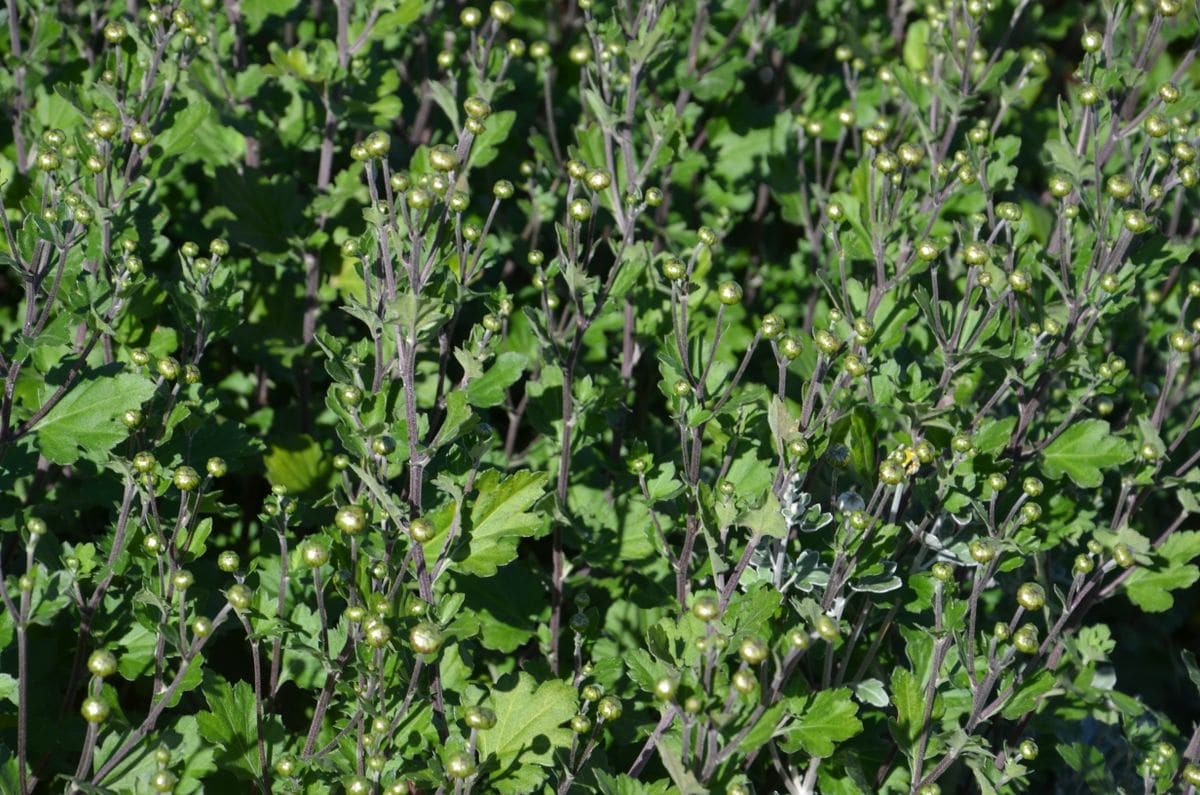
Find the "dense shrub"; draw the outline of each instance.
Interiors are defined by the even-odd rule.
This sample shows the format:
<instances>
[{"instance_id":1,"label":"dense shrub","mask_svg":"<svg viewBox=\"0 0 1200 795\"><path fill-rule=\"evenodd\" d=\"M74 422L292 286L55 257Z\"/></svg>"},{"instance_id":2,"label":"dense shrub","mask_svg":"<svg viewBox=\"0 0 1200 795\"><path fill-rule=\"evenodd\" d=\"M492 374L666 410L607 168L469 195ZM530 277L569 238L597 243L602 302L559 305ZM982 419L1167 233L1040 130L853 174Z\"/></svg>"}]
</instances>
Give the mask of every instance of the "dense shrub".
<instances>
[{"instance_id":1,"label":"dense shrub","mask_svg":"<svg viewBox=\"0 0 1200 795\"><path fill-rule=\"evenodd\" d=\"M7 0L4 11L0 328L0 788L2 792L679 793L1192 792L1200 782L1196 564L1200 551L1197 212L1198 9L1192 0L1033 3L1028 0L799 0L495 2L485 9L427 0L174 0L170 3Z\"/></svg>"}]
</instances>

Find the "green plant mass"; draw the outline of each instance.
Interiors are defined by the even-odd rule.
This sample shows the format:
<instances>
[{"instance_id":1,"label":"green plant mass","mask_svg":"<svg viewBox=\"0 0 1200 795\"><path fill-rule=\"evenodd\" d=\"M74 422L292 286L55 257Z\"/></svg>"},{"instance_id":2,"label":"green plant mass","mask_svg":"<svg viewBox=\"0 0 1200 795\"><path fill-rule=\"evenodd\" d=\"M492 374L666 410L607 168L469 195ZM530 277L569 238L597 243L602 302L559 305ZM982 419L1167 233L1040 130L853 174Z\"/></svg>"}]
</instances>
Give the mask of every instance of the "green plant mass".
<instances>
[{"instance_id":1,"label":"green plant mass","mask_svg":"<svg viewBox=\"0 0 1200 795\"><path fill-rule=\"evenodd\" d=\"M282 793L372 795L935 795L939 793L1196 793L1200 783L1200 9L1196 0L468 0L3 0L0 30L0 794Z\"/></svg>"}]
</instances>

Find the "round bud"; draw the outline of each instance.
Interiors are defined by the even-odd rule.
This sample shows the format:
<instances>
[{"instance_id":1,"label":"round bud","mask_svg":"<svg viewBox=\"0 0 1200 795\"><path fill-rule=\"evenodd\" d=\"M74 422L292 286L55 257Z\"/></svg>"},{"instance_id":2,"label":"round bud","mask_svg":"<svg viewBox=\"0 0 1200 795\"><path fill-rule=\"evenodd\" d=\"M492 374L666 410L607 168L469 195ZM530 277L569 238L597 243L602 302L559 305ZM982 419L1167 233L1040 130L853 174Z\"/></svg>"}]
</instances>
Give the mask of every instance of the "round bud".
<instances>
[{"instance_id":1,"label":"round bud","mask_svg":"<svg viewBox=\"0 0 1200 795\"><path fill-rule=\"evenodd\" d=\"M1067 176L1059 174L1051 177L1048 182L1048 189L1052 196L1059 198L1065 197L1071 193L1073 189L1073 185Z\"/></svg>"},{"instance_id":2,"label":"round bud","mask_svg":"<svg viewBox=\"0 0 1200 795\"><path fill-rule=\"evenodd\" d=\"M578 222L583 222L589 220L592 214L592 208L590 202L584 199L578 198L571 201L568 210L570 218Z\"/></svg>"},{"instance_id":3,"label":"round bud","mask_svg":"<svg viewBox=\"0 0 1200 795\"><path fill-rule=\"evenodd\" d=\"M614 696L606 696L597 703L597 714L606 721L614 721L620 718L622 714L622 706L620 701Z\"/></svg>"},{"instance_id":4,"label":"round bud","mask_svg":"<svg viewBox=\"0 0 1200 795\"><path fill-rule=\"evenodd\" d=\"M878 152L874 160L874 164L875 168L885 175L894 173L900 168L900 160L896 155L886 150Z\"/></svg>"},{"instance_id":5,"label":"round bud","mask_svg":"<svg viewBox=\"0 0 1200 795\"><path fill-rule=\"evenodd\" d=\"M335 524L337 528L347 535L356 535L362 532L366 525L366 514L362 507L355 505L348 505L340 508L335 515Z\"/></svg>"},{"instance_id":6,"label":"round bud","mask_svg":"<svg viewBox=\"0 0 1200 795\"><path fill-rule=\"evenodd\" d=\"M428 622L420 622L412 627L409 634L410 645L417 654L435 654L440 650L443 640L441 632L432 624Z\"/></svg>"},{"instance_id":7,"label":"round bud","mask_svg":"<svg viewBox=\"0 0 1200 795\"><path fill-rule=\"evenodd\" d=\"M473 28L479 25L482 20L482 14L478 9L471 7L466 7L460 13L460 21L466 28Z\"/></svg>"},{"instance_id":8,"label":"round bud","mask_svg":"<svg viewBox=\"0 0 1200 795\"><path fill-rule=\"evenodd\" d=\"M469 727L475 730L487 730L493 728L497 721L496 714L491 709L480 706L469 706L464 713L464 720Z\"/></svg>"},{"instance_id":9,"label":"round bud","mask_svg":"<svg viewBox=\"0 0 1200 795\"><path fill-rule=\"evenodd\" d=\"M129 136L131 141L138 146L146 146L152 139L152 135L149 129L141 123L134 125L130 130Z\"/></svg>"},{"instance_id":10,"label":"round bud","mask_svg":"<svg viewBox=\"0 0 1200 795\"><path fill-rule=\"evenodd\" d=\"M1037 628L1031 624L1024 624L1013 633L1012 640L1015 647L1019 652L1026 654L1033 654L1037 652L1039 645Z\"/></svg>"},{"instance_id":11,"label":"round bud","mask_svg":"<svg viewBox=\"0 0 1200 795\"><path fill-rule=\"evenodd\" d=\"M767 339L772 339L778 336L782 331L784 327L782 319L777 315L773 313L769 313L761 318L760 323L760 331L763 337Z\"/></svg>"},{"instance_id":12,"label":"round bud","mask_svg":"<svg viewBox=\"0 0 1200 795\"><path fill-rule=\"evenodd\" d=\"M1180 353L1185 354L1189 353L1195 348L1195 337L1191 334L1182 330L1174 330L1169 336L1169 341L1171 348Z\"/></svg>"},{"instance_id":13,"label":"round bud","mask_svg":"<svg viewBox=\"0 0 1200 795\"><path fill-rule=\"evenodd\" d=\"M95 650L88 658L87 665L89 672L94 676L101 678L105 678L114 674L117 670L117 659L112 653L106 650Z\"/></svg>"},{"instance_id":14,"label":"round bud","mask_svg":"<svg viewBox=\"0 0 1200 795\"><path fill-rule=\"evenodd\" d=\"M1148 135L1153 138L1161 138L1170 133L1170 125L1162 115L1156 113L1148 116L1145 120L1143 124L1145 130Z\"/></svg>"},{"instance_id":15,"label":"round bud","mask_svg":"<svg viewBox=\"0 0 1200 795\"><path fill-rule=\"evenodd\" d=\"M835 642L840 636L840 631L836 621L830 617L825 615L820 615L817 620L815 628L817 633L820 637L828 642Z\"/></svg>"},{"instance_id":16,"label":"round bud","mask_svg":"<svg viewBox=\"0 0 1200 795\"><path fill-rule=\"evenodd\" d=\"M386 132L380 131L375 131L368 135L363 143L370 157L381 158L387 155L390 149L391 138Z\"/></svg>"},{"instance_id":17,"label":"round bud","mask_svg":"<svg viewBox=\"0 0 1200 795\"><path fill-rule=\"evenodd\" d=\"M411 539L418 543L426 543L435 537L436 531L431 522L422 517L418 517L411 520L408 527L408 533Z\"/></svg>"},{"instance_id":18,"label":"round bud","mask_svg":"<svg viewBox=\"0 0 1200 795\"><path fill-rule=\"evenodd\" d=\"M840 347L840 343L836 337L827 330L821 329L814 333L814 341L819 350L824 354L831 357L835 355Z\"/></svg>"},{"instance_id":19,"label":"round bud","mask_svg":"<svg viewBox=\"0 0 1200 795\"><path fill-rule=\"evenodd\" d=\"M572 731L581 735L590 732L592 728L592 722L586 715L578 714L571 719L570 724Z\"/></svg>"},{"instance_id":20,"label":"round bud","mask_svg":"<svg viewBox=\"0 0 1200 795\"><path fill-rule=\"evenodd\" d=\"M188 466L180 466L173 474L172 480L175 487L182 491L192 491L200 485L201 479L196 470Z\"/></svg>"},{"instance_id":21,"label":"round bud","mask_svg":"<svg viewBox=\"0 0 1200 795\"><path fill-rule=\"evenodd\" d=\"M1028 582L1022 584L1017 591L1017 600L1021 607L1028 611L1036 611L1041 609L1045 603L1045 593L1043 588L1036 583Z\"/></svg>"},{"instance_id":22,"label":"round bud","mask_svg":"<svg viewBox=\"0 0 1200 795\"><path fill-rule=\"evenodd\" d=\"M1151 221L1145 212L1139 209L1134 208L1126 210L1123 216L1123 226L1130 232L1136 234L1140 234L1148 231L1151 227Z\"/></svg>"},{"instance_id":23,"label":"round bud","mask_svg":"<svg viewBox=\"0 0 1200 795\"><path fill-rule=\"evenodd\" d=\"M795 360L802 352L802 345L798 339L789 335L785 335L778 340L778 347L780 352L784 358L790 361Z\"/></svg>"},{"instance_id":24,"label":"round bud","mask_svg":"<svg viewBox=\"0 0 1200 795\"><path fill-rule=\"evenodd\" d=\"M733 675L731 682L736 691L744 695L749 695L754 693L758 689L759 685L758 679L751 670L744 668L739 668Z\"/></svg>"},{"instance_id":25,"label":"round bud","mask_svg":"<svg viewBox=\"0 0 1200 795\"><path fill-rule=\"evenodd\" d=\"M110 713L109 705L97 698L89 697L84 699L80 711L82 716L88 723L95 724L101 723L107 719Z\"/></svg>"},{"instance_id":26,"label":"round bud","mask_svg":"<svg viewBox=\"0 0 1200 795\"><path fill-rule=\"evenodd\" d=\"M218 557L217 564L219 569L224 572L229 573L237 571L240 565L240 557L237 552L231 550L227 550L220 553Z\"/></svg>"},{"instance_id":27,"label":"round bud","mask_svg":"<svg viewBox=\"0 0 1200 795\"><path fill-rule=\"evenodd\" d=\"M429 150L429 162L434 169L441 172L450 172L455 170L459 166L458 156L453 148L445 144L440 144Z\"/></svg>"},{"instance_id":28,"label":"round bud","mask_svg":"<svg viewBox=\"0 0 1200 795\"><path fill-rule=\"evenodd\" d=\"M156 365L156 369L162 378L168 381L174 381L180 376L180 365L176 359L169 357L165 357L157 360Z\"/></svg>"},{"instance_id":29,"label":"round bud","mask_svg":"<svg viewBox=\"0 0 1200 795\"><path fill-rule=\"evenodd\" d=\"M248 609L252 602L252 593L248 587L239 583L230 587L226 592L226 597L229 604L239 611Z\"/></svg>"},{"instance_id":30,"label":"round bud","mask_svg":"<svg viewBox=\"0 0 1200 795\"><path fill-rule=\"evenodd\" d=\"M739 655L743 661L750 665L758 665L767 659L769 653L769 649L766 643L760 639L752 637L744 638L739 646Z\"/></svg>"},{"instance_id":31,"label":"round bud","mask_svg":"<svg viewBox=\"0 0 1200 795\"><path fill-rule=\"evenodd\" d=\"M716 620L720 614L720 609L718 601L714 597L708 596L702 596L694 599L691 608L692 614L697 618L704 622L710 622Z\"/></svg>"},{"instance_id":32,"label":"round bud","mask_svg":"<svg viewBox=\"0 0 1200 795\"><path fill-rule=\"evenodd\" d=\"M511 4L502 0L498 0L490 5L489 12L491 17L501 24L507 24L512 20L514 13L514 9Z\"/></svg>"},{"instance_id":33,"label":"round bud","mask_svg":"<svg viewBox=\"0 0 1200 795\"><path fill-rule=\"evenodd\" d=\"M1085 30L1081 38L1081 46L1086 53L1094 53L1099 51L1103 45L1103 35L1097 31Z\"/></svg>"},{"instance_id":34,"label":"round bud","mask_svg":"<svg viewBox=\"0 0 1200 795\"><path fill-rule=\"evenodd\" d=\"M588 171L585 177L585 182L590 189L597 192L606 190L611 184L611 178L607 171L597 169L593 169Z\"/></svg>"},{"instance_id":35,"label":"round bud","mask_svg":"<svg viewBox=\"0 0 1200 795\"><path fill-rule=\"evenodd\" d=\"M464 108L468 116L481 121L487 119L492 112L492 108L488 102L482 98L477 96L470 96L464 102Z\"/></svg>"},{"instance_id":36,"label":"round bud","mask_svg":"<svg viewBox=\"0 0 1200 795\"><path fill-rule=\"evenodd\" d=\"M315 569L325 565L329 561L330 553L328 546L323 540L315 538L310 538L303 543L301 547L301 556L304 563L308 568Z\"/></svg>"},{"instance_id":37,"label":"round bud","mask_svg":"<svg viewBox=\"0 0 1200 795\"><path fill-rule=\"evenodd\" d=\"M664 677L657 680L654 684L653 691L655 698L661 701L671 701L675 696L679 684L673 679L669 677Z\"/></svg>"},{"instance_id":38,"label":"round bud","mask_svg":"<svg viewBox=\"0 0 1200 795\"><path fill-rule=\"evenodd\" d=\"M736 283L731 281L720 283L718 287L717 293L720 303L727 306L737 304L742 300L743 292L741 286Z\"/></svg>"},{"instance_id":39,"label":"round bud","mask_svg":"<svg viewBox=\"0 0 1200 795\"><path fill-rule=\"evenodd\" d=\"M971 542L969 546L969 550L972 557L977 563L984 564L991 562L994 559L996 552L995 546L988 540L978 539Z\"/></svg>"},{"instance_id":40,"label":"round bud","mask_svg":"<svg viewBox=\"0 0 1200 795\"><path fill-rule=\"evenodd\" d=\"M364 642L369 646L373 648L381 648L387 645L391 638L391 630L384 622L378 619L373 618L364 626Z\"/></svg>"},{"instance_id":41,"label":"round bud","mask_svg":"<svg viewBox=\"0 0 1200 795\"><path fill-rule=\"evenodd\" d=\"M897 152L902 163L905 167L912 168L919 166L923 159L924 153L920 148L908 143L903 143L898 148Z\"/></svg>"}]
</instances>

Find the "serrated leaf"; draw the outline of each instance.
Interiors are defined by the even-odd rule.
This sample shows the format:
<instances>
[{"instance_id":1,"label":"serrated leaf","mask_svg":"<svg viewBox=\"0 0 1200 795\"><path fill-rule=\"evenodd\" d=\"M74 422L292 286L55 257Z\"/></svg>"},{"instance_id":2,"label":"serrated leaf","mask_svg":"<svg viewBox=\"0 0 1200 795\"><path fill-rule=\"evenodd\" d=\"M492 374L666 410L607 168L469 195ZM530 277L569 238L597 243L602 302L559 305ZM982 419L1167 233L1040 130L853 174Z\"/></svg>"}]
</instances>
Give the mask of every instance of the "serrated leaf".
<instances>
[{"instance_id":1,"label":"serrated leaf","mask_svg":"<svg viewBox=\"0 0 1200 795\"><path fill-rule=\"evenodd\" d=\"M459 571L480 576L493 576L501 566L515 559L517 546L521 538L535 535L544 524L544 515L529 510L544 494L546 475L523 470L503 478L497 470L487 470L478 477L476 483L477 492L471 510L468 538L469 551L467 556L454 565Z\"/></svg>"},{"instance_id":2,"label":"serrated leaf","mask_svg":"<svg viewBox=\"0 0 1200 795\"><path fill-rule=\"evenodd\" d=\"M487 120L485 130L475 140L470 155L470 167L482 167L494 161L499 152L499 147L507 138L516 118L516 112L511 110L504 110L492 114Z\"/></svg>"},{"instance_id":3,"label":"serrated leaf","mask_svg":"<svg viewBox=\"0 0 1200 795\"><path fill-rule=\"evenodd\" d=\"M72 387L55 407L33 427L40 451L48 460L61 465L72 464L82 456L95 460L127 437L129 431L119 420L120 415L127 410L138 408L154 394L155 387L147 378L130 373L120 374L89 379Z\"/></svg>"},{"instance_id":4,"label":"serrated leaf","mask_svg":"<svg viewBox=\"0 0 1200 795\"><path fill-rule=\"evenodd\" d=\"M738 523L750 529L754 534L778 538L786 538L788 531L787 524L783 516L781 504L773 492L769 492L761 507L743 513L738 519Z\"/></svg>"},{"instance_id":5,"label":"serrated leaf","mask_svg":"<svg viewBox=\"0 0 1200 795\"><path fill-rule=\"evenodd\" d=\"M330 471L330 465L317 442L307 435L300 435L291 440L271 445L264 459L267 478L272 484L285 487L290 495L302 494L323 484L328 478Z\"/></svg>"},{"instance_id":6,"label":"serrated leaf","mask_svg":"<svg viewBox=\"0 0 1200 795\"><path fill-rule=\"evenodd\" d=\"M1044 670L1039 672L1022 685L1011 697L1005 705L1002 714L1006 720L1017 720L1036 708L1044 696L1054 688L1056 681L1054 674L1049 671Z\"/></svg>"},{"instance_id":7,"label":"serrated leaf","mask_svg":"<svg viewBox=\"0 0 1200 795\"><path fill-rule=\"evenodd\" d=\"M478 743L481 757L490 766L494 761L502 775L489 781L489 790L508 791L503 782L503 773L511 768L545 767L553 763L555 749L570 747L572 732L564 724L576 713L576 690L563 680L551 680L539 684L527 673L521 672L514 678L510 676L503 680L491 691L490 706L497 718L494 727L480 734ZM539 772L536 784L544 777L544 772Z\"/></svg>"},{"instance_id":8,"label":"serrated leaf","mask_svg":"<svg viewBox=\"0 0 1200 795\"><path fill-rule=\"evenodd\" d=\"M1008 443L1016 424L1016 417L1008 417L996 420L989 420L981 424L978 430L972 437L972 442L979 453L990 453L1004 448Z\"/></svg>"},{"instance_id":9,"label":"serrated leaf","mask_svg":"<svg viewBox=\"0 0 1200 795\"><path fill-rule=\"evenodd\" d=\"M1080 487L1097 488L1103 481L1101 470L1127 462L1132 458L1132 451L1126 442L1112 434L1106 421L1094 419L1075 423L1043 450L1043 470L1048 477L1057 480L1065 474Z\"/></svg>"},{"instance_id":10,"label":"serrated leaf","mask_svg":"<svg viewBox=\"0 0 1200 795\"><path fill-rule=\"evenodd\" d=\"M232 767L246 772L255 777L261 773L257 751L257 733L254 691L249 683L241 680L232 686L222 679L204 687L204 694L210 710L199 712L196 716L199 733L206 740L223 749L217 760L222 767Z\"/></svg>"},{"instance_id":11,"label":"serrated leaf","mask_svg":"<svg viewBox=\"0 0 1200 795\"><path fill-rule=\"evenodd\" d=\"M836 745L862 732L863 725L857 716L858 707L852 699L850 688L839 688L821 691L806 699L797 717L789 726L786 739L783 744L786 750L793 751L801 748L812 756L825 758L832 754Z\"/></svg>"},{"instance_id":12,"label":"serrated leaf","mask_svg":"<svg viewBox=\"0 0 1200 795\"><path fill-rule=\"evenodd\" d=\"M1130 577L1125 586L1125 593L1132 602L1146 612L1163 612L1174 606L1174 599L1169 592L1190 587L1200 579L1200 570L1194 565L1171 565L1158 571L1138 569Z\"/></svg>"},{"instance_id":13,"label":"serrated leaf","mask_svg":"<svg viewBox=\"0 0 1200 795\"><path fill-rule=\"evenodd\" d=\"M504 352L483 375L468 382L466 390L467 400L471 405L481 408L494 407L504 402L505 390L519 379L525 368L526 358L523 354L515 352Z\"/></svg>"},{"instance_id":14,"label":"serrated leaf","mask_svg":"<svg viewBox=\"0 0 1200 795\"><path fill-rule=\"evenodd\" d=\"M922 729L924 702L920 684L915 674L910 670L898 667L893 670L891 680L892 702L896 709L897 715L895 725L896 738L906 750L911 748Z\"/></svg>"}]
</instances>

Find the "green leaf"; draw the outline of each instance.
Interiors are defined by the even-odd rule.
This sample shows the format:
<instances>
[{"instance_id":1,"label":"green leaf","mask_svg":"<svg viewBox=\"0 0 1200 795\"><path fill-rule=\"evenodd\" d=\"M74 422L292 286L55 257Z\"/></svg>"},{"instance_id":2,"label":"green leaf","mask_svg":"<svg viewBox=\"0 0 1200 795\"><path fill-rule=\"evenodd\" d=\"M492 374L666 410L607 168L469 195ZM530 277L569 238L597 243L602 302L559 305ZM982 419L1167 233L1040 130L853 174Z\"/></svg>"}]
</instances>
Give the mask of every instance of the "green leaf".
<instances>
[{"instance_id":1,"label":"green leaf","mask_svg":"<svg viewBox=\"0 0 1200 795\"><path fill-rule=\"evenodd\" d=\"M782 507L778 499L773 492L769 492L762 506L743 513L738 522L752 531L755 535L763 535L778 538L786 538L788 534L788 528L782 512Z\"/></svg>"},{"instance_id":2,"label":"green leaf","mask_svg":"<svg viewBox=\"0 0 1200 795\"><path fill-rule=\"evenodd\" d=\"M496 577L461 577L456 585L466 597L466 607L478 620L481 644L486 648L509 654L534 637L541 618L548 614L550 602L542 580L518 565L503 568Z\"/></svg>"},{"instance_id":3,"label":"green leaf","mask_svg":"<svg viewBox=\"0 0 1200 795\"><path fill-rule=\"evenodd\" d=\"M484 408L496 406L504 402L505 390L518 380L525 368L526 358L522 353L506 352L499 356L493 364L483 375L468 382L466 390L468 403L477 407Z\"/></svg>"},{"instance_id":4,"label":"green leaf","mask_svg":"<svg viewBox=\"0 0 1200 795\"><path fill-rule=\"evenodd\" d=\"M927 50L930 33L930 24L924 19L913 22L906 31L903 49L903 59L906 66L915 73L924 71L927 61Z\"/></svg>"},{"instance_id":5,"label":"green leaf","mask_svg":"<svg viewBox=\"0 0 1200 795\"><path fill-rule=\"evenodd\" d=\"M551 680L538 685L532 676L522 671L515 678L511 675L502 680L491 692L490 705L496 716L494 728L480 734L478 743L481 756L491 769L501 771L489 780L489 788L502 792L512 791L505 784L504 775L512 768L546 767L553 764L555 750L570 747L573 733L563 725L576 713L577 701L576 689L565 681ZM544 777L544 771L536 771L538 784Z\"/></svg>"},{"instance_id":6,"label":"green leaf","mask_svg":"<svg viewBox=\"0 0 1200 795\"><path fill-rule=\"evenodd\" d=\"M896 708L897 716L893 733L898 741L907 749L911 748L922 731L924 703L920 682L912 671L898 667L893 670L891 679L892 701Z\"/></svg>"},{"instance_id":7,"label":"green leaf","mask_svg":"<svg viewBox=\"0 0 1200 795\"><path fill-rule=\"evenodd\" d=\"M800 748L815 757L829 757L833 752L836 745L862 732L863 724L857 717L858 706L853 702L849 687L819 692L807 699L803 710L790 725L784 745L786 750L794 751Z\"/></svg>"},{"instance_id":8,"label":"green leaf","mask_svg":"<svg viewBox=\"0 0 1200 795\"><path fill-rule=\"evenodd\" d=\"M530 508L543 496L546 478L544 473L521 471L504 478L495 470L487 470L478 477L476 483L477 493L471 510L468 536L469 552L467 557L456 564L458 571L485 577L494 575L499 567L516 558L517 545L521 538L535 536L544 525L544 516L539 512L529 512Z\"/></svg>"},{"instance_id":9,"label":"green leaf","mask_svg":"<svg viewBox=\"0 0 1200 795\"><path fill-rule=\"evenodd\" d=\"M493 162L499 153L499 147L507 138L516 118L516 112L511 110L504 110L492 114L487 120L485 131L475 139L470 155L470 167L481 167Z\"/></svg>"},{"instance_id":10,"label":"green leaf","mask_svg":"<svg viewBox=\"0 0 1200 795\"><path fill-rule=\"evenodd\" d=\"M255 778L261 774L257 750L257 732L254 691L249 683L241 680L231 687L228 682L221 680L204 686L204 694L210 710L197 713L196 718L200 736L223 749L217 760L222 769L232 767L246 772Z\"/></svg>"},{"instance_id":11,"label":"green leaf","mask_svg":"<svg viewBox=\"0 0 1200 795\"><path fill-rule=\"evenodd\" d=\"M264 458L267 478L272 484L285 487L288 493L294 495L303 494L324 484L328 479L330 472L330 465L317 442L307 435L299 435L293 439L272 445Z\"/></svg>"},{"instance_id":12,"label":"green leaf","mask_svg":"<svg viewBox=\"0 0 1200 795\"><path fill-rule=\"evenodd\" d=\"M1004 448L1008 443L1016 424L1016 417L1008 417L996 420L988 420L982 424L972 438L973 443L979 453L990 453Z\"/></svg>"},{"instance_id":13,"label":"green leaf","mask_svg":"<svg viewBox=\"0 0 1200 795\"><path fill-rule=\"evenodd\" d=\"M1125 441L1111 434L1108 423L1102 420L1093 419L1075 423L1043 450L1043 470L1048 477L1059 480L1064 474L1079 486L1087 488L1097 488L1103 481L1101 470L1127 462L1132 458L1132 451Z\"/></svg>"},{"instance_id":14,"label":"green leaf","mask_svg":"<svg viewBox=\"0 0 1200 795\"><path fill-rule=\"evenodd\" d=\"M174 792L181 793L204 792L203 778L218 769L214 759L215 748L203 738L198 727L198 715L184 715L172 725L164 728L156 735L155 743L169 749L172 761L171 770L179 778ZM159 768L153 753L136 753L126 757L127 762L118 766L104 782L104 793L145 792L150 779ZM97 769L109 759L126 737L122 732L101 733L103 741L97 749L93 768Z\"/></svg>"},{"instance_id":15,"label":"green leaf","mask_svg":"<svg viewBox=\"0 0 1200 795\"><path fill-rule=\"evenodd\" d=\"M694 774L683 765L679 751L660 740L656 744L659 758L675 786L679 795L707 795L709 790L699 783Z\"/></svg>"},{"instance_id":16,"label":"green leaf","mask_svg":"<svg viewBox=\"0 0 1200 795\"><path fill-rule=\"evenodd\" d=\"M206 120L212 112L212 106L202 98L194 96L189 98L187 104L174 116L171 126L163 133L157 137L155 143L162 148L161 158L176 156L189 152L195 146L197 130Z\"/></svg>"},{"instance_id":17,"label":"green leaf","mask_svg":"<svg viewBox=\"0 0 1200 795\"><path fill-rule=\"evenodd\" d=\"M248 28L252 31L257 30L263 21L269 17L285 14L297 5L299 0L242 0L239 7L248 24Z\"/></svg>"},{"instance_id":18,"label":"green leaf","mask_svg":"<svg viewBox=\"0 0 1200 795\"><path fill-rule=\"evenodd\" d=\"M1132 574L1126 584L1125 593L1132 602L1146 612L1163 612L1174 606L1174 599L1169 592L1189 587L1200 579L1200 570L1194 565L1171 566L1158 571L1139 569Z\"/></svg>"},{"instance_id":19,"label":"green leaf","mask_svg":"<svg viewBox=\"0 0 1200 795\"><path fill-rule=\"evenodd\" d=\"M1046 694L1055 688L1056 678L1052 672L1043 669L1022 685L1007 702L1002 712L1003 717L1008 720L1017 720L1036 708Z\"/></svg>"},{"instance_id":20,"label":"green leaf","mask_svg":"<svg viewBox=\"0 0 1200 795\"><path fill-rule=\"evenodd\" d=\"M127 410L138 408L154 394L155 387L147 378L130 373L88 379L68 390L60 402L32 428L37 432L37 444L42 454L52 462L62 465L72 464L82 456L91 460L98 460L109 450L127 437L129 431L119 420L120 415Z\"/></svg>"}]
</instances>

